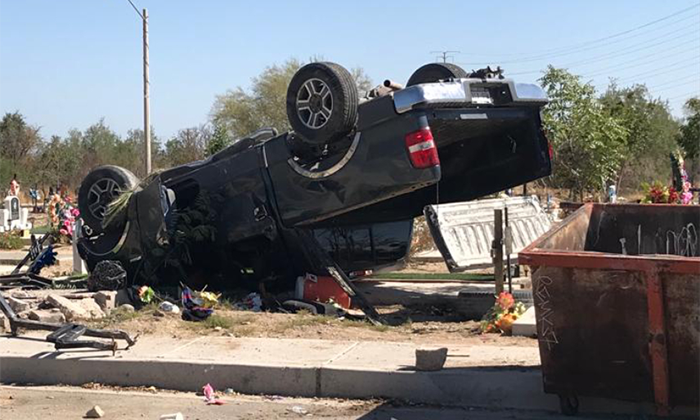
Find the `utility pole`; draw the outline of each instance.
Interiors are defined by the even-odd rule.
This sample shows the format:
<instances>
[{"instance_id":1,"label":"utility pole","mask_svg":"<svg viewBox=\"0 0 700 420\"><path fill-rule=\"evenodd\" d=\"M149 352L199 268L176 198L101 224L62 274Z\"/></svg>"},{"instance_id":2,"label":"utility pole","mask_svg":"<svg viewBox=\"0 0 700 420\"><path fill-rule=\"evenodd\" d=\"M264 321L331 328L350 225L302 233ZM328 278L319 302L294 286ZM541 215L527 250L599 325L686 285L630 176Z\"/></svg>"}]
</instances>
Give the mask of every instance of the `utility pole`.
<instances>
[{"instance_id":1,"label":"utility pole","mask_svg":"<svg viewBox=\"0 0 700 420\"><path fill-rule=\"evenodd\" d=\"M144 98L144 126L145 148L145 167L146 175L150 174L152 169L151 164L151 143L150 120L150 93L149 70L149 51L148 28L148 12L144 7L142 16L143 26L143 56Z\"/></svg>"},{"instance_id":2,"label":"utility pole","mask_svg":"<svg viewBox=\"0 0 700 420\"><path fill-rule=\"evenodd\" d=\"M148 29L148 13L145 7L141 13L131 0L127 0L134 10L142 20L143 28L143 83L144 105L144 134L145 154L144 158L145 162L145 169L146 175L150 174L152 169L151 162L151 143L150 120L150 92L149 69L149 52Z\"/></svg>"},{"instance_id":3,"label":"utility pole","mask_svg":"<svg viewBox=\"0 0 700 420\"><path fill-rule=\"evenodd\" d=\"M448 58L455 58L452 56L448 54L455 53L460 53L460 51L446 50L442 51L431 51L430 54L438 54L437 58L436 56L436 61L439 62L441 57L443 63L446 63Z\"/></svg>"}]
</instances>

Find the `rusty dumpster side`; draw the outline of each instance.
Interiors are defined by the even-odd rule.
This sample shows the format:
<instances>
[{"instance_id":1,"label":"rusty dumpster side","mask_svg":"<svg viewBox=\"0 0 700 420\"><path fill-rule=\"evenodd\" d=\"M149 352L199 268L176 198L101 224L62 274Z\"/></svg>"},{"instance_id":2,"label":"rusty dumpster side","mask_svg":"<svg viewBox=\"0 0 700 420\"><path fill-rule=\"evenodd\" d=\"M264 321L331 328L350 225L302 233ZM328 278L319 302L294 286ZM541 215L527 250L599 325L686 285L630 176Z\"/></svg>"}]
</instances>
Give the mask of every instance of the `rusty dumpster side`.
<instances>
[{"instance_id":1,"label":"rusty dumpster side","mask_svg":"<svg viewBox=\"0 0 700 420\"><path fill-rule=\"evenodd\" d=\"M698 406L700 391L700 249L697 230L700 226L700 206L587 204L579 209L560 225L541 237L520 253L521 263L531 267L538 335L545 392L558 394L562 400L580 395L655 402L659 414L667 413L673 405Z\"/></svg>"}]
</instances>

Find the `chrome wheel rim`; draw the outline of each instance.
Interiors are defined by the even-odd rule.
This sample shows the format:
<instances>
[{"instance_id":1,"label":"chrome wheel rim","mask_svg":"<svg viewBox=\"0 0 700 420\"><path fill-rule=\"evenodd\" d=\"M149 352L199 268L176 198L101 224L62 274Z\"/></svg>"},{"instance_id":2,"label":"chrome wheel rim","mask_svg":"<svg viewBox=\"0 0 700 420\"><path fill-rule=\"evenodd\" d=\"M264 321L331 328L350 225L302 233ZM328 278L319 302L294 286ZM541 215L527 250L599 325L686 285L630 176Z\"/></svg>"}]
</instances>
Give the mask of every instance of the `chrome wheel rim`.
<instances>
[{"instance_id":1,"label":"chrome wheel rim","mask_svg":"<svg viewBox=\"0 0 700 420\"><path fill-rule=\"evenodd\" d=\"M301 122L306 126L312 129L318 129L326 125L332 115L333 109L333 96L329 87L323 80L313 78L306 81L299 90L297 94L296 103L297 114Z\"/></svg>"},{"instance_id":2,"label":"chrome wheel rim","mask_svg":"<svg viewBox=\"0 0 700 420\"><path fill-rule=\"evenodd\" d=\"M116 181L110 178L103 178L94 183L90 188L88 194L88 210L92 216L99 220L103 219L106 213L107 207L112 200L118 196L120 192L120 188Z\"/></svg>"}]
</instances>

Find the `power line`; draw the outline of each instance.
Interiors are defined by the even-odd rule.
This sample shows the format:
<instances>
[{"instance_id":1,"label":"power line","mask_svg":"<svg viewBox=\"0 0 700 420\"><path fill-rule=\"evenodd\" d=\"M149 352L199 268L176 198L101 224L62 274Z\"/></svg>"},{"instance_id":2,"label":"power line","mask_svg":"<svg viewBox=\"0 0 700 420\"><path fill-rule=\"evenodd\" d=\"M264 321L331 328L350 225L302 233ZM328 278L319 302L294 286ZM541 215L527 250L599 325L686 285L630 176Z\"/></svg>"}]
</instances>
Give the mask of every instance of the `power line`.
<instances>
[{"instance_id":1,"label":"power line","mask_svg":"<svg viewBox=\"0 0 700 420\"><path fill-rule=\"evenodd\" d=\"M684 64L697 57L688 57L684 54L697 52L697 48L692 49L686 50L679 53L678 52L661 56L657 54L649 54L629 61L621 65L615 65L600 69L592 73L583 73L583 77L596 77L610 72L611 71L618 71L627 70L633 68L648 66L650 64L678 57L681 54L687 57L680 61L665 65L671 67L669 66ZM679 47L674 47L664 51L666 52L677 49ZM641 61L641 63L631 64L629 63L635 63ZM628 76L631 78L635 76Z\"/></svg>"},{"instance_id":2,"label":"power line","mask_svg":"<svg viewBox=\"0 0 700 420\"><path fill-rule=\"evenodd\" d=\"M698 91L694 93L690 93L686 92L682 94L666 98L666 100L670 102L672 101L676 101L679 99L683 99L685 100L695 96L700 96L700 91Z\"/></svg>"},{"instance_id":3,"label":"power line","mask_svg":"<svg viewBox=\"0 0 700 420\"><path fill-rule=\"evenodd\" d=\"M617 43L627 41L630 39L635 38L641 35L646 35L646 33L642 33L624 39L620 39L606 44L592 46L590 47L565 51L559 53L543 55L519 59L501 61L497 64L503 64L522 63L540 61L544 59L549 59L562 57L607 47ZM696 18L697 21L685 26L655 37L654 39L661 39L667 36L678 33L690 28L696 27L700 18L700 14L691 17ZM642 45L650 41L648 39L631 45L629 46ZM460 63L465 64L473 65L479 63ZM657 29L664 29L663 28L655 28Z\"/></svg>"},{"instance_id":4,"label":"power line","mask_svg":"<svg viewBox=\"0 0 700 420\"><path fill-rule=\"evenodd\" d=\"M132 1L133 0L127 0L142 20L144 19L144 17L142 13L139 10L134 4Z\"/></svg>"},{"instance_id":5,"label":"power line","mask_svg":"<svg viewBox=\"0 0 700 420\"><path fill-rule=\"evenodd\" d=\"M661 70L657 68L652 69L652 70L637 74L620 79L618 82L625 83L636 78L656 74L660 74ZM674 72L678 70L682 70L686 68L690 68L692 67L696 68L700 68L700 63L695 62L688 65L672 69ZM675 63L670 63L664 67L670 67L687 62L689 60L682 60ZM698 57L693 57L696 59L700 58L700 56L696 56Z\"/></svg>"},{"instance_id":6,"label":"power line","mask_svg":"<svg viewBox=\"0 0 700 420\"><path fill-rule=\"evenodd\" d=\"M604 60L613 56L618 57L645 50L646 50L684 37L691 33L688 33L666 40L652 44L648 44L642 47L630 50L628 50L629 47L614 51L601 55L592 57L588 59L555 66L566 68L581 65L586 65ZM518 75L538 73L542 71L540 68L539 70L535 70L510 73L510 75ZM695 38L677 45L677 47L697 42L699 38Z\"/></svg>"},{"instance_id":7,"label":"power line","mask_svg":"<svg viewBox=\"0 0 700 420\"><path fill-rule=\"evenodd\" d=\"M666 90L677 87L683 87L679 85L678 86L678 82L682 82L686 80L691 79L691 81L694 81L700 85L700 76L696 74L692 74L685 77L678 78L674 78L673 80L654 86L648 87L650 91L652 90L657 92ZM687 83L690 84L690 82Z\"/></svg>"},{"instance_id":8,"label":"power line","mask_svg":"<svg viewBox=\"0 0 700 420\"><path fill-rule=\"evenodd\" d=\"M613 34L597 39L565 47L561 47L545 50L541 50L537 52L504 54L492 55L491 56L501 57L511 55L525 55L538 54L546 56L550 54L554 54L568 50L575 49L616 38L662 22L696 8L700 7L700 4L696 4L655 20L618 33ZM671 24L677 23L695 17L695 15L672 22ZM484 64L483 62L481 63L462 63L460 64L477 65ZM487 54L469 53L472 55L489 55L491 54ZM646 33L652 32L660 28L655 29ZM504 61L500 61L500 64L504 64Z\"/></svg>"}]
</instances>

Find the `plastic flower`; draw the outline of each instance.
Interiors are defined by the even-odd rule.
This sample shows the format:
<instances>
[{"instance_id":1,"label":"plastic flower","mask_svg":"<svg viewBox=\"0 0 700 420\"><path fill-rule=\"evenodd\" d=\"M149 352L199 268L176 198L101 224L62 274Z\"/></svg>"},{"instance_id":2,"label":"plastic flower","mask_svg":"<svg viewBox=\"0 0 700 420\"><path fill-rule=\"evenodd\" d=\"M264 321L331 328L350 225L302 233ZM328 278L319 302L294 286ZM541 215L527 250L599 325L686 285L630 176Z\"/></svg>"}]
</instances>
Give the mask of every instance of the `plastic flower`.
<instances>
[{"instance_id":1,"label":"plastic flower","mask_svg":"<svg viewBox=\"0 0 700 420\"><path fill-rule=\"evenodd\" d=\"M677 191L676 191L674 187L669 187L668 192L668 203L675 203L679 201L679 195Z\"/></svg>"},{"instance_id":2,"label":"plastic flower","mask_svg":"<svg viewBox=\"0 0 700 420\"><path fill-rule=\"evenodd\" d=\"M505 311L506 311L513 307L513 306L515 302L513 296L509 293L504 291L499 294L497 298L497 304Z\"/></svg>"}]
</instances>

